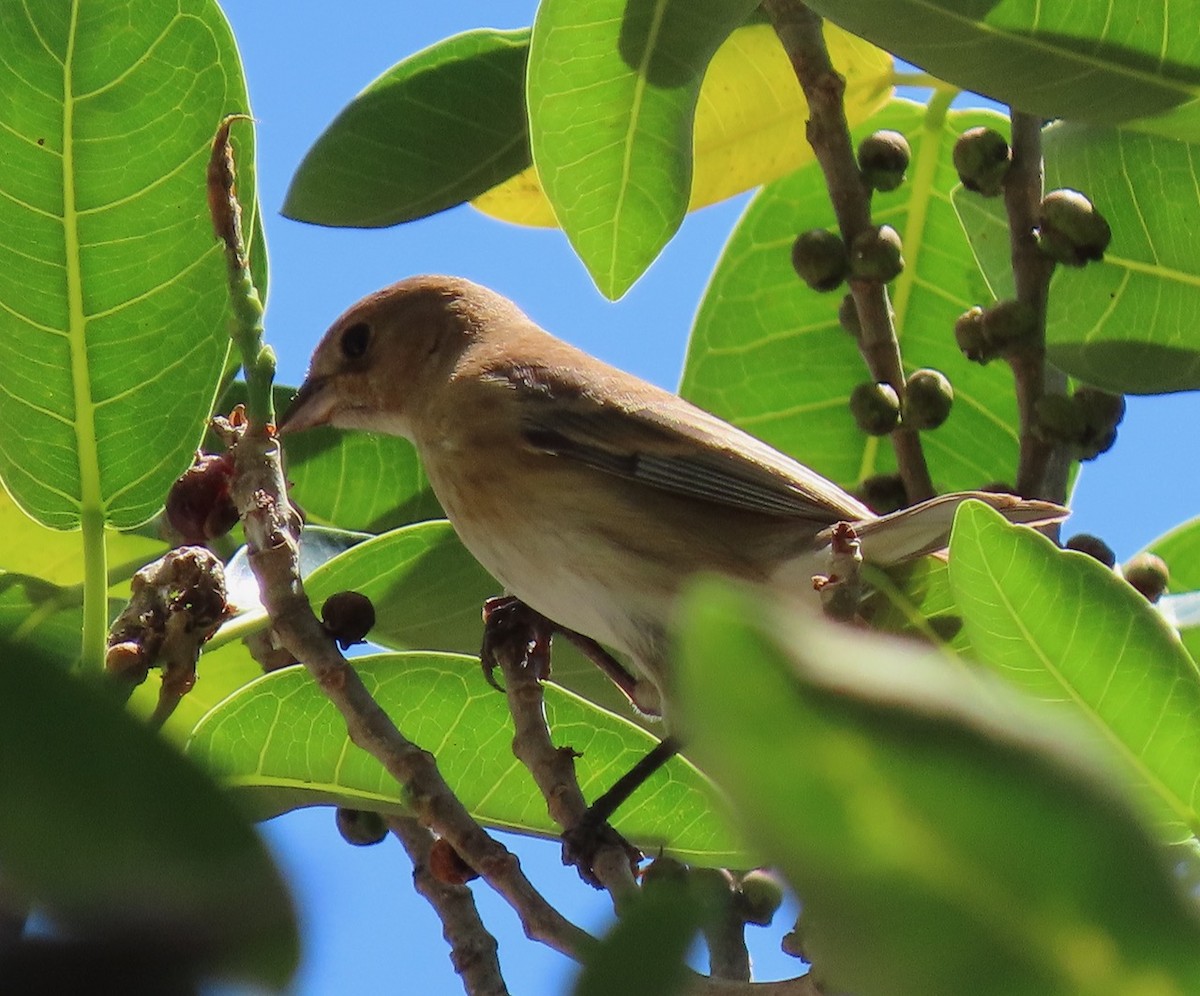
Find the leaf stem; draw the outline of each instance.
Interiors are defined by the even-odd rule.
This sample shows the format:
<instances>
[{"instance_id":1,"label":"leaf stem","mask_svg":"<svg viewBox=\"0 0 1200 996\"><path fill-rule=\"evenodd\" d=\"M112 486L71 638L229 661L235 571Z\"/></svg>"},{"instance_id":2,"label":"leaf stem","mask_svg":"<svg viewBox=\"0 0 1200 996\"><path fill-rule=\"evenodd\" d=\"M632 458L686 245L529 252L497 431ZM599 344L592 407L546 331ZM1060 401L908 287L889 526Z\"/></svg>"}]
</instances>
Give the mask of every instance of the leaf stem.
<instances>
[{"instance_id":1,"label":"leaf stem","mask_svg":"<svg viewBox=\"0 0 1200 996\"><path fill-rule=\"evenodd\" d=\"M763 7L789 57L810 109L806 135L822 169L842 238L849 247L856 236L872 225L869 191L861 179L845 113L844 101L845 81L831 63L822 30L822 19L798 0L763 0ZM905 383L899 346L886 285L877 281L853 280L849 282L863 331L858 342L864 360L874 380L890 384L903 402ZM909 502L916 502L935 495L918 432L900 426L890 437Z\"/></svg>"},{"instance_id":2,"label":"leaf stem","mask_svg":"<svg viewBox=\"0 0 1200 996\"><path fill-rule=\"evenodd\" d=\"M101 508L85 506L81 513L81 530L84 569L83 590L82 665L85 669L103 669L107 647L108 623L108 582L106 538L104 524L104 514Z\"/></svg>"}]
</instances>

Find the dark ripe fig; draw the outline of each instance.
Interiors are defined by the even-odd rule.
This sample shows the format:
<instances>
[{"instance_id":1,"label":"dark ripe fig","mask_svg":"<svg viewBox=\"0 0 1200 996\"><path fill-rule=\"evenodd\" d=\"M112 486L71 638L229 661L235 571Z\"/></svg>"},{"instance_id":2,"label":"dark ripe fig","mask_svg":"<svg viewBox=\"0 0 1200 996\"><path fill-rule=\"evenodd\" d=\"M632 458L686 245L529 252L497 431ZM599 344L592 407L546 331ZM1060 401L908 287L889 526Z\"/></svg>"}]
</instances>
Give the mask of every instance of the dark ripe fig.
<instances>
[{"instance_id":1,"label":"dark ripe fig","mask_svg":"<svg viewBox=\"0 0 1200 996\"><path fill-rule=\"evenodd\" d=\"M869 435L885 435L893 431L900 422L900 402L896 391L888 383L865 382L857 386L853 391L850 398L850 409L859 428Z\"/></svg>"},{"instance_id":2,"label":"dark ripe fig","mask_svg":"<svg viewBox=\"0 0 1200 996\"><path fill-rule=\"evenodd\" d=\"M1046 195L1040 205L1038 223L1038 244L1044 253L1064 265L1081 267L1090 262L1100 260L1112 239L1110 225L1084 194L1072 189L1058 189Z\"/></svg>"},{"instance_id":3,"label":"dark ripe fig","mask_svg":"<svg viewBox=\"0 0 1200 996\"><path fill-rule=\"evenodd\" d=\"M891 130L879 130L868 136L860 143L857 153L858 164L865 183L871 188L885 192L895 190L903 182L911 157L911 149L905 136L899 132Z\"/></svg>"},{"instance_id":4,"label":"dark ripe fig","mask_svg":"<svg viewBox=\"0 0 1200 996\"><path fill-rule=\"evenodd\" d=\"M336 824L340 834L346 842L356 846L371 846L382 842L387 837L388 829L384 818L378 812L339 807L336 812Z\"/></svg>"},{"instance_id":5,"label":"dark ripe fig","mask_svg":"<svg viewBox=\"0 0 1200 996\"><path fill-rule=\"evenodd\" d=\"M1081 386L1074 392L1075 404L1079 405L1089 429L1099 436L1117 428L1123 418L1127 407L1123 395L1109 393L1089 386Z\"/></svg>"},{"instance_id":6,"label":"dark ripe fig","mask_svg":"<svg viewBox=\"0 0 1200 996\"><path fill-rule=\"evenodd\" d=\"M322 622L326 630L342 650L362 642L375 623L375 611L370 599L360 593L352 591L342 591L331 596L324 602L321 612Z\"/></svg>"},{"instance_id":7,"label":"dark ripe fig","mask_svg":"<svg viewBox=\"0 0 1200 996\"><path fill-rule=\"evenodd\" d=\"M892 227L884 225L869 227L855 237L850 250L850 274L852 279L887 283L903 272L904 262L900 236Z\"/></svg>"},{"instance_id":8,"label":"dark ripe fig","mask_svg":"<svg viewBox=\"0 0 1200 996\"><path fill-rule=\"evenodd\" d=\"M1081 411L1071 398L1060 395L1045 395L1037 401L1035 408L1036 420L1035 432L1047 441L1065 443L1077 446L1081 444L1086 432L1086 425Z\"/></svg>"},{"instance_id":9,"label":"dark ripe fig","mask_svg":"<svg viewBox=\"0 0 1200 996\"><path fill-rule=\"evenodd\" d=\"M822 229L814 229L800 234L793 243L792 252L793 267L800 278L812 289L821 292L833 291L843 283L849 271L849 263L845 244L838 234Z\"/></svg>"},{"instance_id":10,"label":"dark ripe fig","mask_svg":"<svg viewBox=\"0 0 1200 996\"><path fill-rule=\"evenodd\" d=\"M238 522L238 512L231 495L233 462L229 454L214 455L199 453L191 466L173 483L165 502L165 514L169 524L187 545L202 545L208 541L224 535Z\"/></svg>"},{"instance_id":11,"label":"dark ripe fig","mask_svg":"<svg viewBox=\"0 0 1200 996\"><path fill-rule=\"evenodd\" d=\"M857 491L858 498L878 515L884 515L907 506L908 502L906 490L901 477L897 474L878 474L864 479Z\"/></svg>"},{"instance_id":12,"label":"dark ripe fig","mask_svg":"<svg viewBox=\"0 0 1200 996\"><path fill-rule=\"evenodd\" d=\"M479 877L479 873L474 870L448 841L438 836L432 843L429 856L429 867L431 875L443 884L461 886Z\"/></svg>"},{"instance_id":13,"label":"dark ripe fig","mask_svg":"<svg viewBox=\"0 0 1200 996\"><path fill-rule=\"evenodd\" d=\"M953 161L961 182L966 189L988 197L998 196L1003 191L1003 182L1011 166L1011 152L1007 140L998 132L990 128L976 127L965 132L958 138L953 151Z\"/></svg>"},{"instance_id":14,"label":"dark ripe fig","mask_svg":"<svg viewBox=\"0 0 1200 996\"><path fill-rule=\"evenodd\" d=\"M919 430L932 430L942 425L949 416L953 404L954 392L949 380L940 372L932 369L920 369L907 379L902 419L908 427Z\"/></svg>"},{"instance_id":15,"label":"dark ripe fig","mask_svg":"<svg viewBox=\"0 0 1200 996\"><path fill-rule=\"evenodd\" d=\"M1064 544L1064 548L1086 554L1092 557L1109 569L1113 568L1116 562L1116 555L1109 545L1098 537L1090 534L1080 533L1069 538Z\"/></svg>"}]
</instances>

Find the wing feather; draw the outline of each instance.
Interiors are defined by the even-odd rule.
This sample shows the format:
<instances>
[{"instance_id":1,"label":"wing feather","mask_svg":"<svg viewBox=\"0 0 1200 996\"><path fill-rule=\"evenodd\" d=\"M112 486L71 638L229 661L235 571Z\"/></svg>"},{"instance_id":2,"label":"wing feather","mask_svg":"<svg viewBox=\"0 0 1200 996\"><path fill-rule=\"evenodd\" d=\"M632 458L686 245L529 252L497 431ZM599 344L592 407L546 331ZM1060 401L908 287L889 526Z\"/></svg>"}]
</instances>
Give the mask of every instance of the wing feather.
<instances>
[{"instance_id":1,"label":"wing feather","mask_svg":"<svg viewBox=\"0 0 1200 996\"><path fill-rule=\"evenodd\" d=\"M736 509L783 517L800 517L826 525L870 517L868 509L836 485L745 432L671 394L630 379L637 391L606 390L601 398L560 368L548 372L524 366L506 373L492 372L517 390L523 403L520 426L527 444L539 451L582 462L593 468L667 492Z\"/></svg>"}]
</instances>

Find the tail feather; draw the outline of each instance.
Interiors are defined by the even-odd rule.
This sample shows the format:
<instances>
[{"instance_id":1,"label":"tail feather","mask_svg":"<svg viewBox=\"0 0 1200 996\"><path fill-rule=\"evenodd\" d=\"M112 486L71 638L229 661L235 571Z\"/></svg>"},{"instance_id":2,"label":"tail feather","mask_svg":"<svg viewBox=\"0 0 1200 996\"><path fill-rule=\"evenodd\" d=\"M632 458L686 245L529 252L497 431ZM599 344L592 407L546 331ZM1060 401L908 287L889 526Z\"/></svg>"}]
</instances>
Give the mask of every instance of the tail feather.
<instances>
[{"instance_id":1,"label":"tail feather","mask_svg":"<svg viewBox=\"0 0 1200 996\"><path fill-rule=\"evenodd\" d=\"M882 566L895 564L939 551L947 546L956 510L962 502L971 499L981 501L1000 513L1010 522L1035 526L1047 525L1062 521L1070 514L1067 508L1048 501L1022 499L1011 495L988 492L960 492L936 497L878 518L853 524L860 541L864 560Z\"/></svg>"}]
</instances>

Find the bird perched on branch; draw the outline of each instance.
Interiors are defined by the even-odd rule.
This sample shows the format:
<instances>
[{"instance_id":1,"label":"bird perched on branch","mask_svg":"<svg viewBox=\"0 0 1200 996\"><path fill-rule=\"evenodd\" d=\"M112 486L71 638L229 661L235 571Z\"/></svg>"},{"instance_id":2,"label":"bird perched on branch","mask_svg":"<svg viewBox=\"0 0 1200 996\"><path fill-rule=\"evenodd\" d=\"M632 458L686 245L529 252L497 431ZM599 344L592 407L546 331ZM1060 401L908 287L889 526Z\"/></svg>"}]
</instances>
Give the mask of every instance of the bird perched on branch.
<instances>
[{"instance_id":1,"label":"bird perched on branch","mask_svg":"<svg viewBox=\"0 0 1200 996\"><path fill-rule=\"evenodd\" d=\"M815 600L812 578L824 571L834 526L851 522L866 561L886 566L935 551L946 545L956 506L967 497L980 498L1015 522L1044 523L1064 516L1060 506L989 493L945 495L882 517L825 478L737 428L676 396L602 362L543 331L509 300L466 279L420 275L365 297L336 320L314 352L307 378L279 426L285 433L325 424L404 436L414 443L433 489L465 546L512 594L554 622L628 654L648 686L641 688L638 703L653 712L668 684L667 637L674 600L689 575L706 571L758 584L799 599Z\"/></svg>"}]
</instances>

